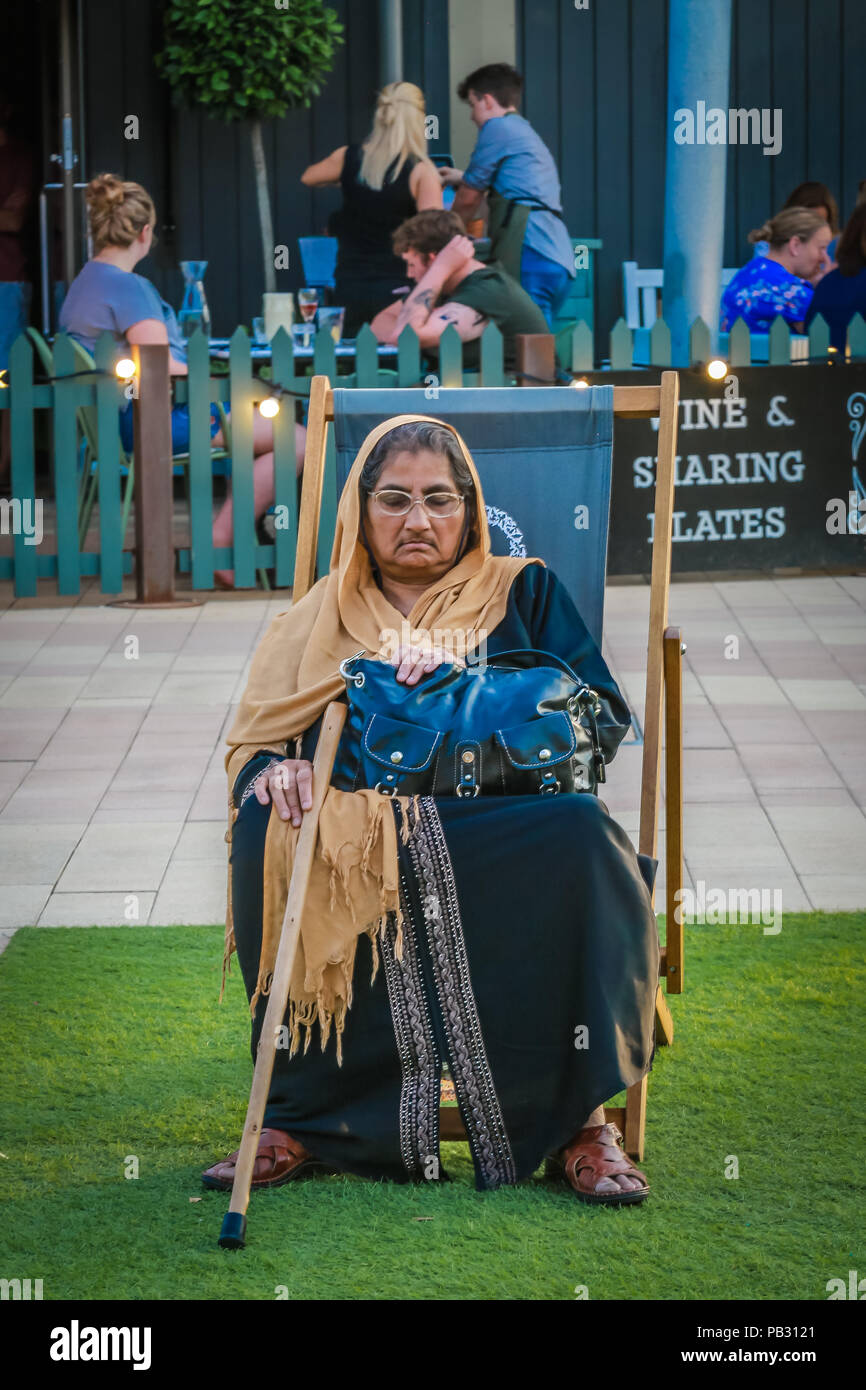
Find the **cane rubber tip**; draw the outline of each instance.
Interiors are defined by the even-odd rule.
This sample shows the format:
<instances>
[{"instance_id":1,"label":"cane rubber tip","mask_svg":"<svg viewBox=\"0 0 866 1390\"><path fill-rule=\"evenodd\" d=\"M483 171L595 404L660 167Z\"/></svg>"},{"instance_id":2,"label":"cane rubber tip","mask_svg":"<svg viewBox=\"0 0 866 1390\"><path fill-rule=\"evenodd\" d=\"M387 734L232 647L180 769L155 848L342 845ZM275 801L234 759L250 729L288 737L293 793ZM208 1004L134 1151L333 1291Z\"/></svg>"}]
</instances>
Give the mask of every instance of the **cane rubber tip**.
<instances>
[{"instance_id":1,"label":"cane rubber tip","mask_svg":"<svg viewBox=\"0 0 866 1390\"><path fill-rule=\"evenodd\" d=\"M243 1249L245 1245L245 1236L247 1221L246 1215L241 1213L229 1212L224 1217L218 1245L222 1248L227 1249Z\"/></svg>"}]
</instances>

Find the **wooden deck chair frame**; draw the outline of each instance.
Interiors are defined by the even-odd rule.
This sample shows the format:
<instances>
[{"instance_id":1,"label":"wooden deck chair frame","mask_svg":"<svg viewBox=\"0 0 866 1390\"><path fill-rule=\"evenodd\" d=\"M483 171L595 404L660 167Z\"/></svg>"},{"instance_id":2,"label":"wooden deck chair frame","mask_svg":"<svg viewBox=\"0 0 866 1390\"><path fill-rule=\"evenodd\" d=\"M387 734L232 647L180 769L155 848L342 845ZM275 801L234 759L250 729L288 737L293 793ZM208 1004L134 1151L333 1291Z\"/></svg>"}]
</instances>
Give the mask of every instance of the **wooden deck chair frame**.
<instances>
[{"instance_id":1,"label":"wooden deck chair frame","mask_svg":"<svg viewBox=\"0 0 866 1390\"><path fill-rule=\"evenodd\" d=\"M660 385L613 386L615 418L659 418L654 533L652 553L638 850L655 858L657 845L662 747L662 723L664 719L666 791L666 945L660 950L660 979L664 979L667 993L680 993L683 988L683 930L676 918L683 873L682 777L682 644L680 629L668 625L668 616L679 382L677 371L663 371ZM314 582L325 467L327 427L334 419L333 391L326 375L312 378L294 577L293 602L306 595ZM605 1107L606 1119L617 1124L623 1133L626 1153L640 1161L644 1153L647 1076L627 1090L625 1107ZM656 1040L661 1046L673 1041L673 1020L660 984L656 996ZM458 1111L449 1107L441 1110L440 1135L445 1141L467 1138Z\"/></svg>"}]
</instances>

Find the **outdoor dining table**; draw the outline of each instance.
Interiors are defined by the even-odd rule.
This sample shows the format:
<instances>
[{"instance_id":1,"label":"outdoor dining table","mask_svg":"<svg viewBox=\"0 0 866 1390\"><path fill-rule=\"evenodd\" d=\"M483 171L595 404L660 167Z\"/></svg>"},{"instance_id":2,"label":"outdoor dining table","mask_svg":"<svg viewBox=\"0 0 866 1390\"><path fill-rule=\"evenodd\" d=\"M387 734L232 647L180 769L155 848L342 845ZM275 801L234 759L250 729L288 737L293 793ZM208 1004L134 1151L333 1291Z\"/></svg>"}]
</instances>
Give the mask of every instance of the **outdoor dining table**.
<instances>
[{"instance_id":1,"label":"outdoor dining table","mask_svg":"<svg viewBox=\"0 0 866 1390\"><path fill-rule=\"evenodd\" d=\"M230 340L226 338L210 338L209 343L210 357L219 360L228 360L230 355ZM272 353L270 344L258 344L253 342L250 349L252 361L269 361ZM355 339L344 339L335 345L336 358L355 357ZM295 360L312 362L314 357L314 347L312 342L307 346L293 344L293 353ZM379 343L376 348L380 357L396 357L398 350L396 345Z\"/></svg>"}]
</instances>

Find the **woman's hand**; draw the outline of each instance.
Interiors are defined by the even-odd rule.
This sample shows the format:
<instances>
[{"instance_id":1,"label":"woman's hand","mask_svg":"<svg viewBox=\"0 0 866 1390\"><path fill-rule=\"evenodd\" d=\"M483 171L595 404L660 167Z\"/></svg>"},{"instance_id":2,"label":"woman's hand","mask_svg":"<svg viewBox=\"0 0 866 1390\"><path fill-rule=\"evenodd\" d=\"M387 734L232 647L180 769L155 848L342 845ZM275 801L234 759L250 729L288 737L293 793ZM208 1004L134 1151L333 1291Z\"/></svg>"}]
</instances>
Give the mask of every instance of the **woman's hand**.
<instances>
[{"instance_id":1,"label":"woman's hand","mask_svg":"<svg viewBox=\"0 0 866 1390\"><path fill-rule=\"evenodd\" d=\"M409 685L414 685L421 679L422 675L430 673L445 661L465 667L465 661L451 652L447 652L442 648L403 644L387 659L396 668L396 679Z\"/></svg>"},{"instance_id":2,"label":"woman's hand","mask_svg":"<svg viewBox=\"0 0 866 1390\"><path fill-rule=\"evenodd\" d=\"M446 166L438 168L438 174L442 187L453 186L457 186L462 180L464 171L460 169Z\"/></svg>"},{"instance_id":3,"label":"woman's hand","mask_svg":"<svg viewBox=\"0 0 866 1390\"><path fill-rule=\"evenodd\" d=\"M291 819L293 826L300 826L303 811L312 809L312 763L302 759L286 759L265 769L254 782L254 793L260 804L267 805L271 800L281 819L286 820Z\"/></svg>"}]
</instances>

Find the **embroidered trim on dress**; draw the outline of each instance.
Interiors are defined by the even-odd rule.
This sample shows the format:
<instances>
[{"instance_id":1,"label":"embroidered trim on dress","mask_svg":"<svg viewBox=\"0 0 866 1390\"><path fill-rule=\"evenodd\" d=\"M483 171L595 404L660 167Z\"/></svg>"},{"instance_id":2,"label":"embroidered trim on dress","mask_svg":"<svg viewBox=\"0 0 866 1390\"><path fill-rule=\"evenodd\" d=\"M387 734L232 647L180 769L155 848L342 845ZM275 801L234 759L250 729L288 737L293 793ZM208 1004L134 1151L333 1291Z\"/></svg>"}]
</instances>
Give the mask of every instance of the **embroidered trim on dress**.
<instances>
[{"instance_id":1,"label":"embroidered trim on dress","mask_svg":"<svg viewBox=\"0 0 866 1390\"><path fill-rule=\"evenodd\" d=\"M486 1189L516 1182L515 1163L485 1049L469 973L465 941L450 856L434 798L427 796L419 798L420 814L408 844L411 858L418 881L426 932L444 1028L450 1054L452 1075L470 1143Z\"/></svg>"},{"instance_id":2,"label":"embroidered trim on dress","mask_svg":"<svg viewBox=\"0 0 866 1390\"><path fill-rule=\"evenodd\" d=\"M402 962L396 955L396 928L393 914L389 914L387 927L381 938L385 975L396 1042L402 1070L399 1118L401 1156L407 1172L414 1177L439 1178L439 1085L441 1066L429 1017L417 957L418 948L404 883L401 875L401 906L404 914ZM429 1170L431 1160L435 1160L432 1174Z\"/></svg>"}]
</instances>

